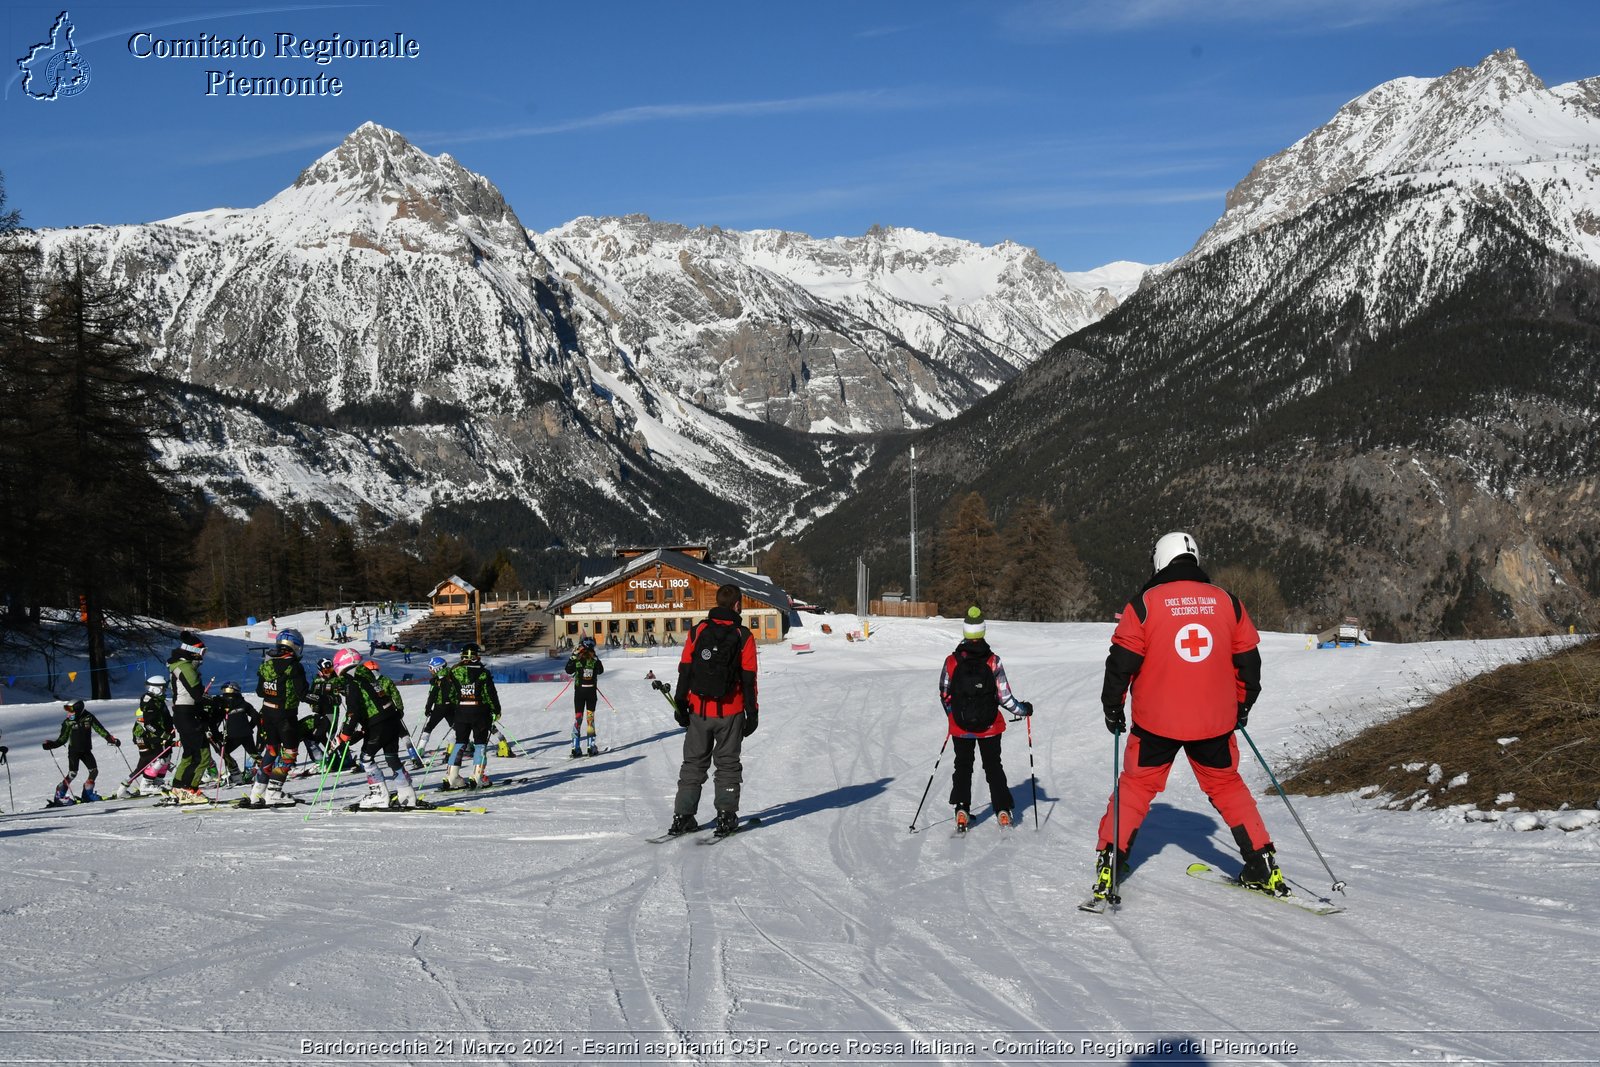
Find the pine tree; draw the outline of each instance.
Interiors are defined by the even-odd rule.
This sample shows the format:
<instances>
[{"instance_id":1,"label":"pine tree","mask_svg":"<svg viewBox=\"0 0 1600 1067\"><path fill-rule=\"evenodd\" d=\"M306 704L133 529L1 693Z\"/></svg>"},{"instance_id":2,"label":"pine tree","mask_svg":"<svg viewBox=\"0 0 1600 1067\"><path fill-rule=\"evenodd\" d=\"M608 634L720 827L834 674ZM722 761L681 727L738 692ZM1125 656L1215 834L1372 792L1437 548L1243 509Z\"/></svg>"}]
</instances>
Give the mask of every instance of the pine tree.
<instances>
[{"instance_id":1,"label":"pine tree","mask_svg":"<svg viewBox=\"0 0 1600 1067\"><path fill-rule=\"evenodd\" d=\"M939 605L941 613L947 616L959 616L970 605L984 603L995 587L1000 540L983 497L975 490L959 501L950 512L945 524L936 536L931 594Z\"/></svg>"},{"instance_id":2,"label":"pine tree","mask_svg":"<svg viewBox=\"0 0 1600 1067\"><path fill-rule=\"evenodd\" d=\"M785 538L780 537L765 551L758 554L758 565L762 573L792 597L808 601L815 593L815 570L809 558L796 546Z\"/></svg>"},{"instance_id":3,"label":"pine tree","mask_svg":"<svg viewBox=\"0 0 1600 1067\"><path fill-rule=\"evenodd\" d=\"M1002 533L1004 563L997 584L994 614L1023 621L1056 621L1084 616L1094 601L1083 564L1064 526L1056 522L1044 502L1029 498L1019 505Z\"/></svg>"},{"instance_id":4,"label":"pine tree","mask_svg":"<svg viewBox=\"0 0 1600 1067\"><path fill-rule=\"evenodd\" d=\"M56 578L58 595L80 604L86 627L92 698L110 698L105 639L106 613L168 607L173 601L180 555L171 544L182 536L175 499L158 474L151 441L152 429L165 424L144 367L147 351L132 340L131 304L125 293L105 280L83 252L70 248L43 293L38 327L40 352L47 358L46 372L29 376L31 404L44 421L41 440L50 459L50 478L34 488L42 525L52 535L40 553L39 565ZM130 537L129 527L142 527Z\"/></svg>"},{"instance_id":5,"label":"pine tree","mask_svg":"<svg viewBox=\"0 0 1600 1067\"><path fill-rule=\"evenodd\" d=\"M37 583L39 576L31 562L45 538L37 517L37 456L44 453L38 437L42 421L29 396L34 377L45 365L39 349L33 289L29 282L29 271L37 259L37 251L21 230L19 212L5 211L6 195L0 175L0 593L5 599L6 622L19 625L29 614L37 619L37 609L43 598Z\"/></svg>"}]
</instances>

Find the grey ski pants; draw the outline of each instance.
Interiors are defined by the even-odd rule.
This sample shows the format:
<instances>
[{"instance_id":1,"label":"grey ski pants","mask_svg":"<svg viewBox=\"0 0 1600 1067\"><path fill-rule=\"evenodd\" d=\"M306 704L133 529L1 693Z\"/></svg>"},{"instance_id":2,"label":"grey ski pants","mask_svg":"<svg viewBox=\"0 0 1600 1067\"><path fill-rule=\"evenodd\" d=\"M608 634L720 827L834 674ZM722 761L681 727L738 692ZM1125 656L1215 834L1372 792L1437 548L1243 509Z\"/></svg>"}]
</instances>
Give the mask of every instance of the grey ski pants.
<instances>
[{"instance_id":1,"label":"grey ski pants","mask_svg":"<svg viewBox=\"0 0 1600 1067\"><path fill-rule=\"evenodd\" d=\"M744 717L742 713L721 718L691 714L684 738L683 760L674 805L674 815L696 815L709 768L715 762L714 803L716 811L738 812L742 779L741 757Z\"/></svg>"}]
</instances>

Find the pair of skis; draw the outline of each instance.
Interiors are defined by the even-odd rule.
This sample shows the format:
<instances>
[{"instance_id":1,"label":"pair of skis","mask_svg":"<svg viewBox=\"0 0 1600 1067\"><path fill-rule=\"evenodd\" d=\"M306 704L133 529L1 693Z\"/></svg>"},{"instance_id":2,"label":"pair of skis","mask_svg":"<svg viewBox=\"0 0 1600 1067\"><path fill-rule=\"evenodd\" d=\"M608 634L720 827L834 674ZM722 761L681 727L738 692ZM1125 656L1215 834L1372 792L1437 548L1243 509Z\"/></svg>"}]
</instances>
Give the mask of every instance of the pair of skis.
<instances>
[{"instance_id":1,"label":"pair of skis","mask_svg":"<svg viewBox=\"0 0 1600 1067\"><path fill-rule=\"evenodd\" d=\"M1290 894L1280 896L1247 886L1202 862L1194 862L1187 867L1186 874L1201 881L1232 888L1266 899L1289 905L1312 914L1323 915L1339 914L1345 911L1344 906L1325 899L1308 898ZM1081 911L1102 914L1114 903L1120 904L1120 897L1115 901L1106 897L1091 896L1077 907Z\"/></svg>"},{"instance_id":2,"label":"pair of skis","mask_svg":"<svg viewBox=\"0 0 1600 1067\"><path fill-rule=\"evenodd\" d=\"M740 821L735 829L729 833L718 835L702 836L700 832L713 827L715 823L708 823L698 827L694 830L676 834L668 834L647 838L648 843L659 844L694 837L700 845L714 845L746 831L762 826L762 819L758 816L750 816Z\"/></svg>"}]
</instances>

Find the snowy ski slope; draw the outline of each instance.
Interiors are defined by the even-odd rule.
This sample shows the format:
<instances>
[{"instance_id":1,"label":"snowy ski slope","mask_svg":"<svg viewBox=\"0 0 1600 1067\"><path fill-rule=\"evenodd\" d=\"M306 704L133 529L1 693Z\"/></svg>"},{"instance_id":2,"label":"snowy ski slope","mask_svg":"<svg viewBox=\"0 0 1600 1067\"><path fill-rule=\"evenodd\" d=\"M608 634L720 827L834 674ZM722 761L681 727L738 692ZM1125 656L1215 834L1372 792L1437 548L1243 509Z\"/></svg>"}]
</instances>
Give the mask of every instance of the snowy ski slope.
<instances>
[{"instance_id":1,"label":"snowy ski slope","mask_svg":"<svg viewBox=\"0 0 1600 1067\"><path fill-rule=\"evenodd\" d=\"M1100 917L1075 910L1089 885L1094 827L1110 785L1111 743L1096 706L1109 624L989 624L1017 694L1034 702L1035 808L1022 724L1008 732L1004 751L1022 827L1001 832L985 806L965 839L951 836L946 752L916 834L907 829L942 742L936 671L960 631L952 621L884 620L867 641L846 642L854 617L808 618L813 655L762 648L762 726L747 742L744 809L766 825L708 848L709 834L654 845L670 818L681 736L644 674L674 675L670 658L607 656L599 758L568 760L571 698L554 682L502 686L509 732L533 750L531 759L490 760L493 774L532 773L531 781L474 799L488 814L352 814L317 810L185 812L131 804L40 810L57 774L38 742L54 733L59 704L0 707L19 812L2 817L0 1063L368 1064L527 1063L1062 1063L1593 1062L1600 1054L1594 1011L1600 828L1523 833L1449 812L1383 811L1378 797L1297 798L1296 807L1347 890L1345 914L1321 917L1184 877L1191 860L1237 870L1231 838L1181 765L1144 827L1120 912ZM1265 636L1265 691L1251 733L1275 764L1318 730L1377 717L1414 694L1527 652L1536 642L1479 642L1309 652L1303 635ZM1296 891L1323 896L1331 881L1275 795L1260 803ZM205 674L242 678L248 655L239 630L212 636ZM128 738L133 700L92 705L116 735ZM99 742L103 788L114 790L122 760ZM334 790L341 805L364 791L353 775ZM1252 759L1248 780L1268 785Z\"/></svg>"}]
</instances>

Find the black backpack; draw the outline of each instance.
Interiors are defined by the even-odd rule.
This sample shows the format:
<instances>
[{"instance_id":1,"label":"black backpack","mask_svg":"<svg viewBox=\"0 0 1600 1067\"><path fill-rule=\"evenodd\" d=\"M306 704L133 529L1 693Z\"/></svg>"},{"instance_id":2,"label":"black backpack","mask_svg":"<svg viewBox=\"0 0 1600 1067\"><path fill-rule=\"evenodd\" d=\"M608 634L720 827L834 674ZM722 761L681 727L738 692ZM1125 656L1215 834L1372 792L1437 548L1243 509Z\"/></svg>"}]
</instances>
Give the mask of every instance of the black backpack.
<instances>
[{"instance_id":1,"label":"black backpack","mask_svg":"<svg viewBox=\"0 0 1600 1067\"><path fill-rule=\"evenodd\" d=\"M706 700L721 701L741 685L741 654L745 631L739 624L725 625L703 621L692 636L693 648L688 679L688 689Z\"/></svg>"},{"instance_id":2,"label":"black backpack","mask_svg":"<svg viewBox=\"0 0 1600 1067\"><path fill-rule=\"evenodd\" d=\"M992 726L998 711L999 703L995 675L988 662L988 656L958 650L955 654L956 663L949 681L950 707L955 725L965 733L982 733Z\"/></svg>"}]
</instances>

